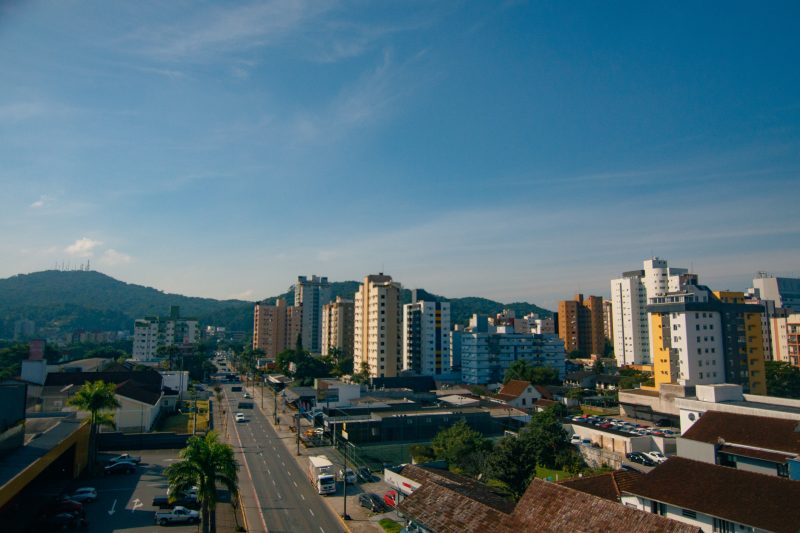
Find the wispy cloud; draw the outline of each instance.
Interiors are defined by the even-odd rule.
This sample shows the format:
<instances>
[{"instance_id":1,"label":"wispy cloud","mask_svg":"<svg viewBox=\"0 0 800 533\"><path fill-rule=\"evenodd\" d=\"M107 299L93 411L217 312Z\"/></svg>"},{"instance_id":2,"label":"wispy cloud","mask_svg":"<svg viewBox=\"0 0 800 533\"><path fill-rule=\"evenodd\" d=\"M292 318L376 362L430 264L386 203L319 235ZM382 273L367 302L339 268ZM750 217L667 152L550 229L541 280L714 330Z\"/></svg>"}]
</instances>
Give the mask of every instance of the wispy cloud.
<instances>
[{"instance_id":1,"label":"wispy cloud","mask_svg":"<svg viewBox=\"0 0 800 533\"><path fill-rule=\"evenodd\" d=\"M104 252L100 258L101 264L108 266L115 266L123 264L127 264L132 261L132 257L129 255L118 251L112 248L109 248Z\"/></svg>"},{"instance_id":2,"label":"wispy cloud","mask_svg":"<svg viewBox=\"0 0 800 533\"><path fill-rule=\"evenodd\" d=\"M52 102L37 100L23 101L0 104L0 121L7 122L17 122L41 118L53 118L75 112L75 108Z\"/></svg>"},{"instance_id":3,"label":"wispy cloud","mask_svg":"<svg viewBox=\"0 0 800 533\"><path fill-rule=\"evenodd\" d=\"M49 197L45 195L41 195L39 199L30 204L30 207L34 209L40 209L46 206L49 202Z\"/></svg>"},{"instance_id":4,"label":"wispy cloud","mask_svg":"<svg viewBox=\"0 0 800 533\"><path fill-rule=\"evenodd\" d=\"M102 242L85 237L82 237L65 248L64 251L70 255L78 257L92 257L94 253L94 249L103 244Z\"/></svg>"}]
</instances>

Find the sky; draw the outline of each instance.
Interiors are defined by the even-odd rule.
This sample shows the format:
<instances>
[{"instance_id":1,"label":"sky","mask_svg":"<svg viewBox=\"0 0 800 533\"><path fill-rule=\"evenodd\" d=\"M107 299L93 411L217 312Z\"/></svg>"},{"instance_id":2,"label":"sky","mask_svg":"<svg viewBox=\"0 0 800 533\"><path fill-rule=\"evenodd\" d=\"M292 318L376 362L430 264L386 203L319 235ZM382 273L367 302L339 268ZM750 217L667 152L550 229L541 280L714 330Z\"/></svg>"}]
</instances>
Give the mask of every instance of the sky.
<instances>
[{"instance_id":1,"label":"sky","mask_svg":"<svg viewBox=\"0 0 800 533\"><path fill-rule=\"evenodd\" d=\"M419 287L448 297L481 296L506 302L528 301L551 308L575 293L609 295L609 281L654 255L691 270L714 289L746 290L757 271L800 277L800 228L797 197L800 178L800 40L796 37L800 4L793 2L541 2L403 1L129 2L32 0L0 3L0 277L91 262L91 267L119 279L186 295L255 300L281 293L301 275L326 275L332 281L353 280L382 271L409 288Z\"/></svg>"}]
</instances>

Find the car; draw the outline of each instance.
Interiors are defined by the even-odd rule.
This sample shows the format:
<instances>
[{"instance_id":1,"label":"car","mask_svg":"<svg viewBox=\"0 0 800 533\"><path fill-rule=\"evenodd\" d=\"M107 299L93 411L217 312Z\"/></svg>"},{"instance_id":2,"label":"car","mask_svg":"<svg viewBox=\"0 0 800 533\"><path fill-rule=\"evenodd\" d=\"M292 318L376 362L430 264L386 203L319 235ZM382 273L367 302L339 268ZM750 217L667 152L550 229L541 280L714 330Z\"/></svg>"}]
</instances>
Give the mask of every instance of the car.
<instances>
[{"instance_id":1,"label":"car","mask_svg":"<svg viewBox=\"0 0 800 533\"><path fill-rule=\"evenodd\" d=\"M90 503L96 501L98 495L96 489L92 487L83 487L77 489L71 494L64 497L65 500L69 500L81 503Z\"/></svg>"},{"instance_id":2,"label":"car","mask_svg":"<svg viewBox=\"0 0 800 533\"><path fill-rule=\"evenodd\" d=\"M131 474L135 472L137 467L136 463L125 461L121 461L110 464L104 468L104 475L123 474Z\"/></svg>"},{"instance_id":3,"label":"car","mask_svg":"<svg viewBox=\"0 0 800 533\"><path fill-rule=\"evenodd\" d=\"M361 493L358 499L359 505L373 512L377 513L381 513L386 511L387 509L386 505L382 499L377 494L371 493Z\"/></svg>"},{"instance_id":4,"label":"car","mask_svg":"<svg viewBox=\"0 0 800 533\"><path fill-rule=\"evenodd\" d=\"M244 414L244 413L239 412L235 414L235 420L237 423L240 422L246 422L246 418Z\"/></svg>"},{"instance_id":5,"label":"car","mask_svg":"<svg viewBox=\"0 0 800 533\"><path fill-rule=\"evenodd\" d=\"M656 451L652 451L650 452L644 452L644 455L648 457L653 461L658 464L660 464L666 461L667 457L660 452Z\"/></svg>"},{"instance_id":6,"label":"car","mask_svg":"<svg viewBox=\"0 0 800 533\"><path fill-rule=\"evenodd\" d=\"M397 491L393 490L389 490L384 494L383 499L384 503L390 508L396 508L398 501L398 495Z\"/></svg>"},{"instance_id":7,"label":"car","mask_svg":"<svg viewBox=\"0 0 800 533\"><path fill-rule=\"evenodd\" d=\"M581 438L579 435L575 434L573 434L570 440L570 443L573 444L580 444L582 439Z\"/></svg>"},{"instance_id":8,"label":"car","mask_svg":"<svg viewBox=\"0 0 800 533\"><path fill-rule=\"evenodd\" d=\"M252 399L253 397L252 395L247 392L244 392L243 397L243 398L248 399Z\"/></svg>"},{"instance_id":9,"label":"car","mask_svg":"<svg viewBox=\"0 0 800 533\"><path fill-rule=\"evenodd\" d=\"M161 509L171 509L176 506L180 506L192 509L196 509L200 507L200 502L198 501L196 496L186 495L178 497L171 501L169 495L160 495L154 497L152 501L152 505Z\"/></svg>"},{"instance_id":10,"label":"car","mask_svg":"<svg viewBox=\"0 0 800 533\"><path fill-rule=\"evenodd\" d=\"M356 474L350 467L345 470L340 469L338 473L338 477L340 480L344 480L346 484L355 484L357 480Z\"/></svg>"},{"instance_id":11,"label":"car","mask_svg":"<svg viewBox=\"0 0 800 533\"><path fill-rule=\"evenodd\" d=\"M647 456L640 452L633 452L626 454L626 458L632 462L640 464L649 467L656 466L655 462Z\"/></svg>"},{"instance_id":12,"label":"car","mask_svg":"<svg viewBox=\"0 0 800 533\"><path fill-rule=\"evenodd\" d=\"M88 523L85 518L71 513L59 513L42 519L41 524L42 530L46 531L57 530L73 530L79 527L84 528L88 528Z\"/></svg>"},{"instance_id":13,"label":"car","mask_svg":"<svg viewBox=\"0 0 800 533\"><path fill-rule=\"evenodd\" d=\"M372 473L368 467L361 467L357 469L356 473L359 479L364 483L368 483L373 481L374 477Z\"/></svg>"},{"instance_id":14,"label":"car","mask_svg":"<svg viewBox=\"0 0 800 533\"><path fill-rule=\"evenodd\" d=\"M133 456L127 453L125 453L109 459L108 463L110 464L120 462L130 462L138 465L141 461L141 457Z\"/></svg>"},{"instance_id":15,"label":"car","mask_svg":"<svg viewBox=\"0 0 800 533\"><path fill-rule=\"evenodd\" d=\"M581 445L590 446L592 445L592 443L591 439L582 439L581 441Z\"/></svg>"},{"instance_id":16,"label":"car","mask_svg":"<svg viewBox=\"0 0 800 533\"><path fill-rule=\"evenodd\" d=\"M66 513L78 516L82 516L86 514L82 503L66 499L62 499L54 502L47 507L45 511L45 515L52 515Z\"/></svg>"},{"instance_id":17,"label":"car","mask_svg":"<svg viewBox=\"0 0 800 533\"><path fill-rule=\"evenodd\" d=\"M195 510L191 510L181 506L177 506L169 511L157 511L154 517L154 521L160 525L165 526L171 523L179 523L198 524L201 520L199 512Z\"/></svg>"}]
</instances>

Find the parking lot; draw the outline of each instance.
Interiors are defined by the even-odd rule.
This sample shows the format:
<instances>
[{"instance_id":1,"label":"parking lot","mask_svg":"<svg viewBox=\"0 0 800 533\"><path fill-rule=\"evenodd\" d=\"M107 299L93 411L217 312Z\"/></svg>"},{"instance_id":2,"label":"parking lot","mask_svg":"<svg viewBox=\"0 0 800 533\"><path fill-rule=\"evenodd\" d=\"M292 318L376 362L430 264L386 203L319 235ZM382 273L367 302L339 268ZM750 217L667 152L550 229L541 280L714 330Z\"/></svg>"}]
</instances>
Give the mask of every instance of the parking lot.
<instances>
[{"instance_id":1,"label":"parking lot","mask_svg":"<svg viewBox=\"0 0 800 533\"><path fill-rule=\"evenodd\" d=\"M135 455L141 455L142 461L135 474L122 474L82 479L74 482L66 490L89 486L96 488L98 493L97 501L85 505L85 509L90 531L101 533L118 531L135 532L154 531L166 529L154 524L154 513L157 509L151 505L154 496L166 494L167 486L163 471L168 465L177 459L177 450L149 450L140 452L130 452ZM198 532L198 525L176 525L168 526L170 533ZM101 462L115 455L109 453L98 456Z\"/></svg>"}]
</instances>

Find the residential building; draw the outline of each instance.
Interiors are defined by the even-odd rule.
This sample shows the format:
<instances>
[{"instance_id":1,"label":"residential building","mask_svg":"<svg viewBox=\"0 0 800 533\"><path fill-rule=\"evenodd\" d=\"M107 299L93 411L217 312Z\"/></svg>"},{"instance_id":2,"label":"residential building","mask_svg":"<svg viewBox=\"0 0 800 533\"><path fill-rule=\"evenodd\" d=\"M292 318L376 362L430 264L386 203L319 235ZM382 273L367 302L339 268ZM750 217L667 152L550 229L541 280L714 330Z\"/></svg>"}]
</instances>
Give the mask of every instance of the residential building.
<instances>
[{"instance_id":1,"label":"residential building","mask_svg":"<svg viewBox=\"0 0 800 533\"><path fill-rule=\"evenodd\" d=\"M602 305L603 309L603 329L605 338L613 345L614 338L613 327L613 306L611 300L603 299Z\"/></svg>"},{"instance_id":2,"label":"residential building","mask_svg":"<svg viewBox=\"0 0 800 533\"><path fill-rule=\"evenodd\" d=\"M321 353L325 355L329 354L332 348L336 348L346 355L352 355L354 338L353 336L354 326L354 301L337 296L335 301L323 305L322 312L322 336Z\"/></svg>"},{"instance_id":3,"label":"residential building","mask_svg":"<svg viewBox=\"0 0 800 533\"><path fill-rule=\"evenodd\" d=\"M295 349L298 337L301 333L302 323L302 308L294 306L287 306L283 299L278 298L274 304L261 303L255 304L254 315L253 348L262 350L268 359L275 359L278 354L287 349Z\"/></svg>"},{"instance_id":4,"label":"residential building","mask_svg":"<svg viewBox=\"0 0 800 533\"><path fill-rule=\"evenodd\" d=\"M707 287L695 284L693 280L677 291L669 291L659 296L649 298L647 309L650 317L651 344L656 388L665 383L676 383L686 386L702 384L737 383L742 385L746 393L766 394L761 313L764 308L744 303L744 292L712 292Z\"/></svg>"},{"instance_id":5,"label":"residential building","mask_svg":"<svg viewBox=\"0 0 800 533\"><path fill-rule=\"evenodd\" d=\"M599 533L609 531L622 531L632 533L699 533L699 528L618 504L605 498L596 496L558 484L534 478L516 505L488 486L448 471L421 467L417 465L406 465L399 473L404 479L404 484L397 489L408 495L400 500L398 509L406 521L408 530L430 533L454 533L483 531L497 533L546 532ZM413 490L403 491L403 486L413 487ZM384 477L393 477L388 469Z\"/></svg>"},{"instance_id":6,"label":"residential building","mask_svg":"<svg viewBox=\"0 0 800 533\"><path fill-rule=\"evenodd\" d=\"M794 366L800 366L800 313L777 313L771 318L769 322L771 326L771 351L773 360L778 361L787 362Z\"/></svg>"},{"instance_id":7,"label":"residential building","mask_svg":"<svg viewBox=\"0 0 800 533\"><path fill-rule=\"evenodd\" d=\"M559 378L563 379L565 372L565 354L563 341L556 337L547 335L513 333L513 328L506 326L489 326L485 318L475 315L471 320L472 329L461 334L461 360L462 382L472 384L484 384L501 382L505 372L515 360L524 360L534 366L547 366L558 370Z\"/></svg>"},{"instance_id":8,"label":"residential building","mask_svg":"<svg viewBox=\"0 0 800 533\"><path fill-rule=\"evenodd\" d=\"M753 287L748 292L762 300L770 300L775 302L776 307L781 308L790 308L795 311L800 312L800 278L787 278L771 276L762 271L757 278L753 280Z\"/></svg>"},{"instance_id":9,"label":"residential building","mask_svg":"<svg viewBox=\"0 0 800 533\"><path fill-rule=\"evenodd\" d=\"M621 278L611 280L611 294L614 352L620 366L631 364L651 364L649 325L646 308L649 297L660 296L669 291L678 291L688 274L688 269L669 267L666 260L655 258L644 261L644 268L640 270L624 272Z\"/></svg>"},{"instance_id":10,"label":"residential building","mask_svg":"<svg viewBox=\"0 0 800 533\"><path fill-rule=\"evenodd\" d=\"M559 323L559 337L564 341L566 353L578 352L583 356L594 354L603 354L605 341L603 327L603 313L602 298L597 296L589 296L585 302L582 294L576 294L573 300L564 300L559 303L558 317Z\"/></svg>"},{"instance_id":11,"label":"residential building","mask_svg":"<svg viewBox=\"0 0 800 533\"><path fill-rule=\"evenodd\" d=\"M449 346L450 344L450 367L453 372L460 372L461 368L461 350L462 342L461 344L463 330L461 325L455 325L453 330L450 333Z\"/></svg>"},{"instance_id":12,"label":"residential building","mask_svg":"<svg viewBox=\"0 0 800 533\"><path fill-rule=\"evenodd\" d=\"M751 472L682 457L673 457L651 471L631 481L622 492L621 499L623 505L679 521L706 532L723 532L732 533L741 531L756 532L797 533L800 522L800 508L796 505L800 496L800 483L780 477Z\"/></svg>"},{"instance_id":13,"label":"residential building","mask_svg":"<svg viewBox=\"0 0 800 533\"><path fill-rule=\"evenodd\" d=\"M532 328L530 332L535 334L548 335L556 335L556 328L554 319L551 317L546 317L544 318L538 318L534 319Z\"/></svg>"},{"instance_id":14,"label":"residential building","mask_svg":"<svg viewBox=\"0 0 800 533\"><path fill-rule=\"evenodd\" d=\"M422 375L439 375L450 372L450 302L415 301L403 306L402 350L403 356L403 369Z\"/></svg>"},{"instance_id":15,"label":"residential building","mask_svg":"<svg viewBox=\"0 0 800 533\"><path fill-rule=\"evenodd\" d=\"M357 374L365 364L367 369L371 377L395 377L402 368L402 334L401 287L400 283L392 281L392 277L381 273L377 275L370 275L365 277L355 296L354 303L354 370Z\"/></svg>"},{"instance_id":16,"label":"residential building","mask_svg":"<svg viewBox=\"0 0 800 533\"><path fill-rule=\"evenodd\" d=\"M34 336L36 332L36 326L34 321L26 319L23 319L14 321L14 325L13 340L18 341L28 339Z\"/></svg>"},{"instance_id":17,"label":"residential building","mask_svg":"<svg viewBox=\"0 0 800 533\"><path fill-rule=\"evenodd\" d=\"M301 327L302 345L305 350L315 354L321 353L322 347L322 307L331 301L331 287L326 277L319 277L313 274L310 279L305 276L299 276L295 288L295 295L294 306L302 308L301 318L302 322Z\"/></svg>"},{"instance_id":18,"label":"residential building","mask_svg":"<svg viewBox=\"0 0 800 533\"><path fill-rule=\"evenodd\" d=\"M507 383L498 391L497 398L516 408L523 409L528 409L532 408L536 401L543 398L547 399L551 399L550 393L543 387L538 385L534 385L527 381L521 380L511 380Z\"/></svg>"},{"instance_id":19,"label":"residential building","mask_svg":"<svg viewBox=\"0 0 800 533\"><path fill-rule=\"evenodd\" d=\"M169 317L147 317L136 320L134 325L133 358L142 361L154 360L158 358L157 352L159 348L172 346L187 347L197 343L200 335L197 319L181 317L179 306L171 306Z\"/></svg>"}]
</instances>

